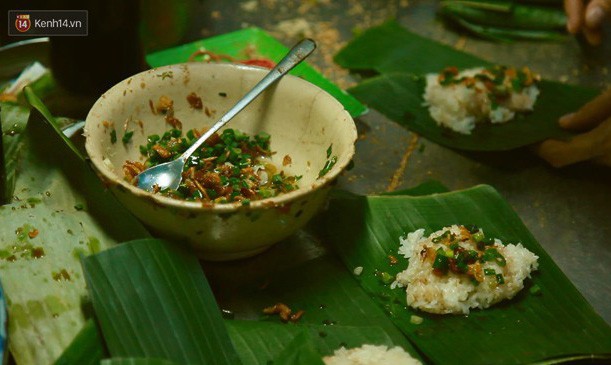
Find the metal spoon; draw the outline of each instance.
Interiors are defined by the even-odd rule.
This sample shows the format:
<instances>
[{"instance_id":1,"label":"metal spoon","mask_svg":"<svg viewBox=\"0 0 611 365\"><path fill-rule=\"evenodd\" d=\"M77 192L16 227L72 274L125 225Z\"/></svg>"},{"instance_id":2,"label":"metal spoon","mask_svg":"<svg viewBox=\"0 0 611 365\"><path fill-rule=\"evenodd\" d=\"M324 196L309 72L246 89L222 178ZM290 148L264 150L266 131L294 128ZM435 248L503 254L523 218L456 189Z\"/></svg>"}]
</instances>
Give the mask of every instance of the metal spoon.
<instances>
[{"instance_id":1,"label":"metal spoon","mask_svg":"<svg viewBox=\"0 0 611 365\"><path fill-rule=\"evenodd\" d=\"M267 88L282 77L314 51L316 45L314 41L310 39L304 39L292 48L284 58L260 81L241 99L228 111L187 150L175 160L154 166L142 172L137 176L138 180L138 187L147 191L153 191L155 186L161 189L177 189L182 179L182 172L187 160L208 138L222 127L228 122Z\"/></svg>"}]
</instances>

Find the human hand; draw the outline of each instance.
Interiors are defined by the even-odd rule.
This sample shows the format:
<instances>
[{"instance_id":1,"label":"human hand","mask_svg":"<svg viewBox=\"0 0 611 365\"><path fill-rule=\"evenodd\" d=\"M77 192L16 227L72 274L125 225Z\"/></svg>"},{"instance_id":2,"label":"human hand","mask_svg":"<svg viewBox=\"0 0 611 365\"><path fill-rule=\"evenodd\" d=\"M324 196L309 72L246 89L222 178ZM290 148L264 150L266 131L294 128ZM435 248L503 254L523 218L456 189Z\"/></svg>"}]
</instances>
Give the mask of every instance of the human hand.
<instances>
[{"instance_id":1,"label":"human hand","mask_svg":"<svg viewBox=\"0 0 611 365\"><path fill-rule=\"evenodd\" d=\"M538 155L555 167L561 167L582 161L590 160L604 165L611 166L611 90L610 88L575 112L564 116L559 119L559 123L562 128L573 130L588 130L585 133L578 135L567 141L547 140L540 144L535 149Z\"/></svg>"},{"instance_id":2,"label":"human hand","mask_svg":"<svg viewBox=\"0 0 611 365\"><path fill-rule=\"evenodd\" d=\"M568 17L567 24L567 31L572 34L582 33L590 45L599 45L602 41L602 26L605 20L611 13L611 0L564 0L565 11Z\"/></svg>"}]
</instances>

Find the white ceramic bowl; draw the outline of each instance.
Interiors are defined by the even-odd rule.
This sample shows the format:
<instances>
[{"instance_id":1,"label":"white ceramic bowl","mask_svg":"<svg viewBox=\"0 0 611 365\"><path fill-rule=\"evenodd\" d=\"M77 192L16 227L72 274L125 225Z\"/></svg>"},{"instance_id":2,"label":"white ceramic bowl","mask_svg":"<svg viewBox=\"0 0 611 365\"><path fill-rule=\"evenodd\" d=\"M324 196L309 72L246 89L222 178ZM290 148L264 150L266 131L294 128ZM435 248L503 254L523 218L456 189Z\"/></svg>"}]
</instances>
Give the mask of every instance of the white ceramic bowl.
<instances>
[{"instance_id":1,"label":"white ceramic bowl","mask_svg":"<svg viewBox=\"0 0 611 365\"><path fill-rule=\"evenodd\" d=\"M239 65L189 63L163 67L143 72L120 82L99 98L87 116L85 128L86 150L98 174L122 203L154 232L163 237L188 242L202 258L212 260L230 260L254 255L290 235L308 222L324 204L332 182L352 159L357 135L353 120L340 103L320 88L298 77L286 76L235 117L226 127L240 130L252 136L263 130L271 135L271 150L276 152L272 159L274 164L289 174L302 176L297 190L271 198L252 202L246 206L236 203L204 206L200 203L177 200L143 191L125 181L122 167L126 160L142 161L138 146L146 144L147 136L164 132L170 129L163 116L152 112L150 103L155 104L162 95L173 99L175 117L181 121L183 131L210 126L244 94L264 76L267 70ZM327 161L327 151L330 146L338 161L323 177L318 176ZM202 98L204 108L200 110L192 108L186 98L192 91ZM128 143L121 142L125 130L135 132ZM283 167L283 158L290 155L291 163ZM111 143L111 131L115 128L117 140Z\"/></svg>"}]
</instances>

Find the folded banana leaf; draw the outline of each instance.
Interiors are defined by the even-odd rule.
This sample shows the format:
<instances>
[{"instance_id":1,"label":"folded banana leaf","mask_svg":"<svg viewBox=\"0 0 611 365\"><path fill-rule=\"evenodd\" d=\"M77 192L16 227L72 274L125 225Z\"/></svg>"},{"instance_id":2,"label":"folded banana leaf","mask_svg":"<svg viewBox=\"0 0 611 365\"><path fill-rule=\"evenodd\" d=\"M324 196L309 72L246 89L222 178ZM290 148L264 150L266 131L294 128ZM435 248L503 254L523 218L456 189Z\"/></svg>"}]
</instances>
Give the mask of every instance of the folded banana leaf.
<instances>
[{"instance_id":1,"label":"folded banana leaf","mask_svg":"<svg viewBox=\"0 0 611 365\"><path fill-rule=\"evenodd\" d=\"M9 203L13 196L14 191L20 151L22 147L22 135L28 120L30 110L16 104L5 102L0 102L0 130L1 134L0 149L0 205Z\"/></svg>"},{"instance_id":2,"label":"folded banana leaf","mask_svg":"<svg viewBox=\"0 0 611 365\"><path fill-rule=\"evenodd\" d=\"M401 346L415 358L420 358L419 353L386 316L382 308L360 287L353 277L352 267L348 272L335 257L326 255L288 269L269 273L259 277L246 278L241 285L219 299L223 308L231 310L237 319L247 319L251 321L262 321L266 324L277 324L287 327L296 327L293 323L283 324L277 315L267 315L262 313L263 309L279 303L285 304L295 312L301 310L305 312L296 324L308 326L326 326L327 328L316 342L321 355L329 355L342 345L350 348L360 346L366 343L391 346ZM334 330L334 326L351 327L352 329ZM266 333L270 330L261 326L262 333ZM369 332L372 327L379 328L374 332ZM379 330L385 332L385 336L379 335ZM283 337L269 335L274 339Z\"/></svg>"},{"instance_id":3,"label":"folded banana leaf","mask_svg":"<svg viewBox=\"0 0 611 365\"><path fill-rule=\"evenodd\" d=\"M22 134L23 147L16 176L14 193L11 198L14 202L0 207L0 279L5 290L9 317L9 348L18 364L52 364L84 326L87 316L83 310L87 293L80 263L80 256L98 252L126 240L148 236L147 232L129 212L125 211L103 186L84 161L80 160L50 128L40 111L45 105L36 105Z\"/></svg>"},{"instance_id":4,"label":"folded banana leaf","mask_svg":"<svg viewBox=\"0 0 611 365\"><path fill-rule=\"evenodd\" d=\"M567 138L572 135L558 126L558 118L566 113L574 111L598 94L598 90L563 84L551 81L542 81L540 85L541 93L532 112L518 117L514 120L503 124L482 124L477 126L471 135L464 135L439 126L433 120L423 102L422 96L424 89L423 76L428 73L437 73L448 66L455 66L461 69L490 66L489 62L409 32L393 20L380 26L371 28L352 41L336 55L335 60L341 66L356 71L373 70L381 75L365 80L348 91L360 100L381 112L394 121L437 143L448 147L467 150L498 151L514 149L550 138Z\"/></svg>"},{"instance_id":5,"label":"folded banana leaf","mask_svg":"<svg viewBox=\"0 0 611 365\"><path fill-rule=\"evenodd\" d=\"M176 245L153 239L146 239L126 243L101 253L83 259L83 267L96 315L110 353L114 357L146 357L163 359L182 364L241 364L231 343L213 295L196 258L193 254Z\"/></svg>"},{"instance_id":6,"label":"folded banana leaf","mask_svg":"<svg viewBox=\"0 0 611 365\"><path fill-rule=\"evenodd\" d=\"M341 346L355 347L364 344L384 345L390 347L394 345L393 341L381 327L375 326L349 326L316 324L318 325L299 324L286 324L249 320L226 320L229 334L244 364L266 364L270 361L279 357L291 344L296 338L303 334L312 342L319 357L333 354L335 350Z\"/></svg>"},{"instance_id":7,"label":"folded banana leaf","mask_svg":"<svg viewBox=\"0 0 611 365\"><path fill-rule=\"evenodd\" d=\"M179 365L179 364L166 360L161 359L147 358L115 358L113 359L105 359L99 362L100 365Z\"/></svg>"},{"instance_id":8,"label":"folded banana leaf","mask_svg":"<svg viewBox=\"0 0 611 365\"><path fill-rule=\"evenodd\" d=\"M469 1L454 0L450 1L442 1L440 5L442 14L460 18L473 23L490 26L520 30L556 30L565 28L567 20L565 13L561 9L555 8L535 6L522 5L507 1Z\"/></svg>"},{"instance_id":9,"label":"folded banana leaf","mask_svg":"<svg viewBox=\"0 0 611 365\"><path fill-rule=\"evenodd\" d=\"M323 238L331 244L349 269L359 266L364 267L358 279L361 286L383 307L391 320L433 363L480 364L484 363L507 364L521 364L574 354L611 353L611 328L592 308L537 242L512 209L494 189L488 186L480 186L467 190L416 197L398 196L343 197L332 200L329 209L322 218L325 233ZM469 315L432 315L406 307L406 296L403 288L390 289L389 281L381 278L393 277L407 266L407 260L397 253L400 237L419 228L424 228L427 234L452 224L475 224L483 228L487 235L497 237L506 243L521 243L539 257L539 269L527 283L525 288L513 299L484 310L472 310ZM424 319L421 324L412 321L413 314ZM388 255L393 255L399 262L391 265ZM541 289L531 291L533 284Z\"/></svg>"},{"instance_id":10,"label":"folded banana leaf","mask_svg":"<svg viewBox=\"0 0 611 365\"><path fill-rule=\"evenodd\" d=\"M90 318L70 344L61 355L54 363L54 365L98 365L106 353L106 350L99 332L99 330L94 319Z\"/></svg>"},{"instance_id":11,"label":"folded banana leaf","mask_svg":"<svg viewBox=\"0 0 611 365\"><path fill-rule=\"evenodd\" d=\"M322 356L331 354L340 346L355 347L366 343L385 346L403 345L415 353L407 341L336 260L324 259L315 260L297 269L277 274L283 280L270 282L269 287L257 294L245 290L247 305L252 305L260 313L260 303L269 303L268 295L303 308L306 312L298 323L281 323L275 318L261 314L259 320L221 320L221 315L196 259L187 252L157 240L140 240L127 243L93 256L85 258L83 263L97 318L113 360L124 358L156 358L181 363L225 363L238 364L237 354L244 364L267 364L306 365L320 363ZM88 334L81 335L87 348L94 348L95 327L87 326ZM63 357L79 358L79 348L73 344ZM287 291L287 295L278 295L277 290ZM287 285L299 290L288 290Z\"/></svg>"},{"instance_id":12,"label":"folded banana leaf","mask_svg":"<svg viewBox=\"0 0 611 365\"><path fill-rule=\"evenodd\" d=\"M515 29L491 26L478 24L447 13L446 18L464 28L471 33L482 38L500 42L511 42L520 39L525 40L548 41L563 41L567 39L567 34L563 32L548 30Z\"/></svg>"}]
</instances>

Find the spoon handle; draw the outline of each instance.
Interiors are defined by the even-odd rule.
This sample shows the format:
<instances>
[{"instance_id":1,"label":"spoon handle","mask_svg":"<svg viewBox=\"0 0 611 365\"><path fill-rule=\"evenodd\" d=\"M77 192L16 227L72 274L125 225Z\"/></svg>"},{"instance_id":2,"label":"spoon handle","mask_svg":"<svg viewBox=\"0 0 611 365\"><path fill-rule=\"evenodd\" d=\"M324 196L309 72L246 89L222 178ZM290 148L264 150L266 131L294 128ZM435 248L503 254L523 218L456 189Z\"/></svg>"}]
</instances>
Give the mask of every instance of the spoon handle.
<instances>
[{"instance_id":1,"label":"spoon handle","mask_svg":"<svg viewBox=\"0 0 611 365\"><path fill-rule=\"evenodd\" d=\"M185 160L201 146L209 137L220 129L267 88L287 73L314 51L316 44L312 39L304 39L292 48L286 56L262 79L230 109L209 129L188 149L179 158Z\"/></svg>"}]
</instances>

